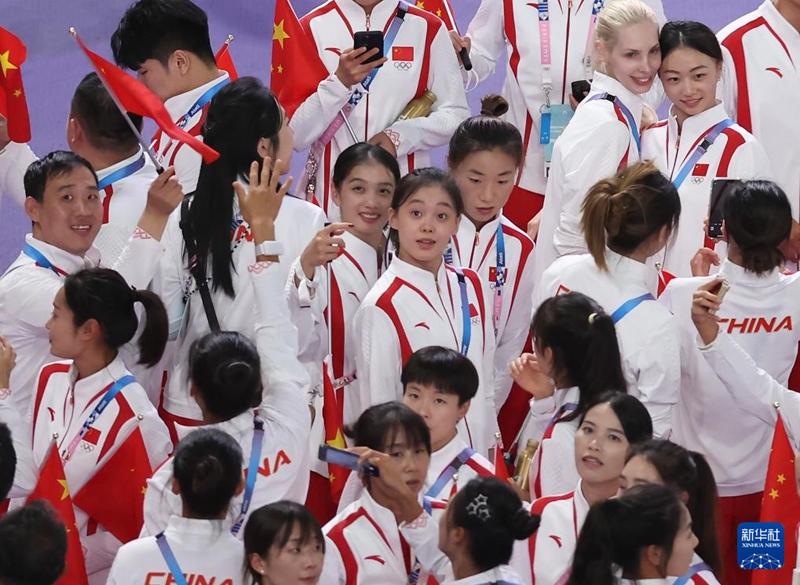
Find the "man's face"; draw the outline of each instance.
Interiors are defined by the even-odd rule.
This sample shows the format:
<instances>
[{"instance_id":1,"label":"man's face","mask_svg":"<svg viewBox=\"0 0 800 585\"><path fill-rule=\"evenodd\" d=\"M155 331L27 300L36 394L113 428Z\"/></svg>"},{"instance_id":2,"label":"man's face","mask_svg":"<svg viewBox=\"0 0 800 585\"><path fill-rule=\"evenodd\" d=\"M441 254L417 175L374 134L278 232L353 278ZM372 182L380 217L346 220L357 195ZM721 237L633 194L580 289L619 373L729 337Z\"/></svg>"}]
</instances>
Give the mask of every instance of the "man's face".
<instances>
[{"instance_id":1,"label":"man's face","mask_svg":"<svg viewBox=\"0 0 800 585\"><path fill-rule=\"evenodd\" d=\"M137 79L150 89L158 98L164 101L183 92L180 88L181 77L174 63L174 54L165 67L159 60L153 59L148 59L141 64L137 71Z\"/></svg>"},{"instance_id":2,"label":"man's face","mask_svg":"<svg viewBox=\"0 0 800 585\"><path fill-rule=\"evenodd\" d=\"M26 202L26 211L34 224L33 235L38 239L75 255L82 256L89 250L102 224L103 210L96 181L89 169L83 166L78 166L65 173L49 178L46 185L42 202L37 202L30 196Z\"/></svg>"}]
</instances>

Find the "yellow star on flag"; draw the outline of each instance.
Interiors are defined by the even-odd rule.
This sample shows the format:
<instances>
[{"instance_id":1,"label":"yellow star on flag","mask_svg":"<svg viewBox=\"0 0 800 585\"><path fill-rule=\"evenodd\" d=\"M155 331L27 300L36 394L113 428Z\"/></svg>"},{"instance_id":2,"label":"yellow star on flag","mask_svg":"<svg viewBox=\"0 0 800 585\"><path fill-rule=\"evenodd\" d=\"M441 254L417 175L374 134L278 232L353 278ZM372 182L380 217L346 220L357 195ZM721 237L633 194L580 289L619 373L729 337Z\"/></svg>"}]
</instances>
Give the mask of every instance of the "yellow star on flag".
<instances>
[{"instance_id":1,"label":"yellow star on flag","mask_svg":"<svg viewBox=\"0 0 800 585\"><path fill-rule=\"evenodd\" d=\"M778 490L774 489L772 489L769 494L770 497L774 500L778 498L779 496Z\"/></svg>"},{"instance_id":2,"label":"yellow star on flag","mask_svg":"<svg viewBox=\"0 0 800 585\"><path fill-rule=\"evenodd\" d=\"M437 9L436 12L437 17L440 17L440 19L442 15L442 11L441 9Z\"/></svg>"},{"instance_id":3,"label":"yellow star on flag","mask_svg":"<svg viewBox=\"0 0 800 585\"><path fill-rule=\"evenodd\" d=\"M273 41L278 41L280 45L281 49L284 49L284 40L291 38L284 30L284 26L285 20L281 20L280 23L273 23Z\"/></svg>"},{"instance_id":4,"label":"yellow star on flag","mask_svg":"<svg viewBox=\"0 0 800 585\"><path fill-rule=\"evenodd\" d=\"M777 478L777 482L781 484L783 484L786 480L786 478L784 474L779 474Z\"/></svg>"},{"instance_id":5,"label":"yellow star on flag","mask_svg":"<svg viewBox=\"0 0 800 585\"><path fill-rule=\"evenodd\" d=\"M9 58L10 50L9 50L4 53L0 53L0 67L2 70L4 77L7 76L7 71L13 69L18 69L18 67L12 63Z\"/></svg>"},{"instance_id":6,"label":"yellow star on flag","mask_svg":"<svg viewBox=\"0 0 800 585\"><path fill-rule=\"evenodd\" d=\"M334 474L330 473L332 474L329 474L329 479L330 483L334 483L336 478Z\"/></svg>"},{"instance_id":7,"label":"yellow star on flag","mask_svg":"<svg viewBox=\"0 0 800 585\"><path fill-rule=\"evenodd\" d=\"M279 74L283 73L283 66L279 64L277 68Z\"/></svg>"},{"instance_id":8,"label":"yellow star on flag","mask_svg":"<svg viewBox=\"0 0 800 585\"><path fill-rule=\"evenodd\" d=\"M332 439L327 441L327 444L331 446L336 448L345 449L346 446L341 430L337 430L336 436Z\"/></svg>"},{"instance_id":9,"label":"yellow star on flag","mask_svg":"<svg viewBox=\"0 0 800 585\"><path fill-rule=\"evenodd\" d=\"M416 7L417 7L424 10L424 1L422 0L418 0L416 3Z\"/></svg>"},{"instance_id":10,"label":"yellow star on flag","mask_svg":"<svg viewBox=\"0 0 800 585\"><path fill-rule=\"evenodd\" d=\"M63 492L60 498L60 502L66 499L70 496L70 493L68 485L66 480L64 479L60 479L56 481L62 486L63 490Z\"/></svg>"},{"instance_id":11,"label":"yellow star on flag","mask_svg":"<svg viewBox=\"0 0 800 585\"><path fill-rule=\"evenodd\" d=\"M146 495L147 487L146 489L146 486L141 488L141 493L143 496Z\"/></svg>"},{"instance_id":12,"label":"yellow star on flag","mask_svg":"<svg viewBox=\"0 0 800 585\"><path fill-rule=\"evenodd\" d=\"M18 89L14 91L14 96L16 97L20 97L22 95L22 91Z\"/></svg>"}]
</instances>

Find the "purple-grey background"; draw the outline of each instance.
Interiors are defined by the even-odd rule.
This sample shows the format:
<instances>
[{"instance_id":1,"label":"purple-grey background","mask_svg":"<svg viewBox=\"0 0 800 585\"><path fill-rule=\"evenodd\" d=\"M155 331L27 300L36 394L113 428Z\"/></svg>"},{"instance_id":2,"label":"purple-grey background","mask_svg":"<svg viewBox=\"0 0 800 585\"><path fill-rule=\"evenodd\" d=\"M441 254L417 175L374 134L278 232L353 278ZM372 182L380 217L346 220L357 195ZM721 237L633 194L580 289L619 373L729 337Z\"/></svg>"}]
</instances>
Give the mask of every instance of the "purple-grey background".
<instances>
[{"instance_id":1,"label":"purple-grey background","mask_svg":"<svg viewBox=\"0 0 800 585\"><path fill-rule=\"evenodd\" d=\"M28 47L28 58L23 68L24 81L31 115L33 137L31 147L40 155L55 149L66 148L64 130L71 97L76 85L89 70L89 64L67 31L73 25L90 48L110 58L109 39L125 9L133 0L106 0L102 2L42 0L2 0L3 16L0 25L21 37ZM212 47L215 51L230 33L236 37L230 49L240 75L255 75L268 82L274 0L195 0L209 15ZM756 8L762 0L663 0L668 19L699 20L718 30L733 19ZM6 197L0 211L0 270L4 270L17 255L30 224L23 211ZM499 66L497 73L469 95L473 111L477 111L480 97L487 93L500 91L505 69ZM460 30L464 31L478 7L480 0L451 0ZM304 14L323 0L293 0L292 4L299 16ZM304 161L304 155L295 153L292 169L299 169ZM443 152L434 158L435 165L443 163Z\"/></svg>"}]
</instances>

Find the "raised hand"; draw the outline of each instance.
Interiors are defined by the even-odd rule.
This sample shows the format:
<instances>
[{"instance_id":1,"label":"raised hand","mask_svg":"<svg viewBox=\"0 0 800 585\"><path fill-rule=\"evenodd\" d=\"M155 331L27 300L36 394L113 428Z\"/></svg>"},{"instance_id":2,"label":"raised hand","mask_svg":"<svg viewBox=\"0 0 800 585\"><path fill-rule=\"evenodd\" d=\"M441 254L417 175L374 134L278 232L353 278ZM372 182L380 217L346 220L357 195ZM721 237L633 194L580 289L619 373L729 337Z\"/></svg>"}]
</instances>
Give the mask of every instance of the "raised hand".
<instances>
[{"instance_id":1,"label":"raised hand","mask_svg":"<svg viewBox=\"0 0 800 585\"><path fill-rule=\"evenodd\" d=\"M552 396L555 392L555 386L552 379L540 370L536 356L531 353L524 353L510 363L510 374L512 379L523 389L528 392L537 400Z\"/></svg>"},{"instance_id":2,"label":"raised hand","mask_svg":"<svg viewBox=\"0 0 800 585\"><path fill-rule=\"evenodd\" d=\"M274 240L274 222L280 210L282 202L293 181L290 176L283 185L279 185L280 174L272 172L271 157L264 157L260 176L258 169L259 163L255 160L251 165L249 179L249 185L245 186L239 180L233 183L238 200L243 219L248 223L256 244L269 240ZM282 161L276 160L276 166L280 167Z\"/></svg>"}]
</instances>

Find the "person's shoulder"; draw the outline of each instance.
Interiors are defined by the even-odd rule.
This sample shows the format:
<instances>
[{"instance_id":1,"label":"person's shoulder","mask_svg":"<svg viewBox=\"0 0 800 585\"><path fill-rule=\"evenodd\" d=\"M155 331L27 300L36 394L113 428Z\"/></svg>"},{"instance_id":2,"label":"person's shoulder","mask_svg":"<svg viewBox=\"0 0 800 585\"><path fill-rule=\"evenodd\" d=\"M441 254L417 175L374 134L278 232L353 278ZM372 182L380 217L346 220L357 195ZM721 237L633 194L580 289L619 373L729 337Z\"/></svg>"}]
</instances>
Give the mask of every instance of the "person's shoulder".
<instances>
[{"instance_id":1,"label":"person's shoulder","mask_svg":"<svg viewBox=\"0 0 800 585\"><path fill-rule=\"evenodd\" d=\"M763 17L760 7L755 10L739 17L721 29L717 34L720 43L724 43L728 39L736 36L740 36L762 24L766 24L766 22L761 23L760 21Z\"/></svg>"}]
</instances>

